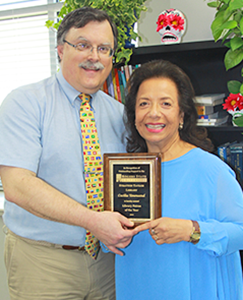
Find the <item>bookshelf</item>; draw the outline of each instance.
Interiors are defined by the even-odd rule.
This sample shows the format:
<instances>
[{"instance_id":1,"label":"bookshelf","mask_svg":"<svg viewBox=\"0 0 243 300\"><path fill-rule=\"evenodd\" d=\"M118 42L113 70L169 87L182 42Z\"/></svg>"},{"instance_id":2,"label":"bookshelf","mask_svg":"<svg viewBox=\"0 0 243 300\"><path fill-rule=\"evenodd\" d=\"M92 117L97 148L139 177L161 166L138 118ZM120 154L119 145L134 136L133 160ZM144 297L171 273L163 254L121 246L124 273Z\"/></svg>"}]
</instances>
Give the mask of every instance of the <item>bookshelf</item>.
<instances>
[{"instance_id":1,"label":"bookshelf","mask_svg":"<svg viewBox=\"0 0 243 300\"><path fill-rule=\"evenodd\" d=\"M241 141L243 141L243 127L235 127L229 124L228 126L224 125L225 126L216 126L206 127L208 131L208 135L209 137L213 142L215 146L216 147L221 144L228 142Z\"/></svg>"},{"instance_id":2,"label":"bookshelf","mask_svg":"<svg viewBox=\"0 0 243 300\"><path fill-rule=\"evenodd\" d=\"M227 81L232 80L242 80L241 71L242 66L238 66L226 72L224 64L224 56L228 48L222 45L220 41L216 43L212 40L210 41L205 41L185 43L170 45L165 45L147 46L135 48L131 57L130 63L131 65L142 64L151 60L158 59L164 59L176 64L184 70L191 80L195 90L196 95L215 93L223 93L227 96L229 93L227 89ZM228 141L243 141L243 135L240 133L243 132L243 127L234 127L230 122L226 125L222 126L207 126L208 134L214 144L215 148L219 145Z\"/></svg>"}]
</instances>

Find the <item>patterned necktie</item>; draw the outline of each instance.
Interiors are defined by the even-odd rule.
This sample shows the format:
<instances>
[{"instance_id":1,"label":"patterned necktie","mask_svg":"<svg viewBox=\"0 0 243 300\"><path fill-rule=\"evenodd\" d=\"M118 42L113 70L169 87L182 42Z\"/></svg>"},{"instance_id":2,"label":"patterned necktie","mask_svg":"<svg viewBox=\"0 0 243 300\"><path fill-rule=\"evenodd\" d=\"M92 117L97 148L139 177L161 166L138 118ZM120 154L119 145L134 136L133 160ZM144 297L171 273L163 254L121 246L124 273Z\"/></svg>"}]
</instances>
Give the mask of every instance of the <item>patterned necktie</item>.
<instances>
[{"instance_id":1,"label":"patterned necktie","mask_svg":"<svg viewBox=\"0 0 243 300\"><path fill-rule=\"evenodd\" d=\"M80 94L81 103L80 112L80 116L81 128L83 143L84 170L85 176L85 181L87 197L87 208L97 211L103 211L103 166L97 131L93 112L90 106L90 95ZM99 241L91 232L87 231L85 241L85 249L89 254L92 258L96 259L99 249Z\"/></svg>"}]
</instances>

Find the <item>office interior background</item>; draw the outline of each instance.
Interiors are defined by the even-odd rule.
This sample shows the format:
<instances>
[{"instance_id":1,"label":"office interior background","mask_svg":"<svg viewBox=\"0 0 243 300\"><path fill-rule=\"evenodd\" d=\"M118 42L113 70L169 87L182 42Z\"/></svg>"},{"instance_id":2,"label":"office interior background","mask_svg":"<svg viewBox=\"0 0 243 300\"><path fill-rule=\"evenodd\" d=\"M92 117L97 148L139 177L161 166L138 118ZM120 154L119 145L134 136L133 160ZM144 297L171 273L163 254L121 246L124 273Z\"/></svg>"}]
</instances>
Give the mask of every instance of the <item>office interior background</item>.
<instances>
[{"instance_id":1,"label":"office interior background","mask_svg":"<svg viewBox=\"0 0 243 300\"><path fill-rule=\"evenodd\" d=\"M45 26L46 20L55 18L63 3L56 0L0 0L0 39L1 43L0 50L0 84L1 88L0 97L0 105L8 93L15 88L27 84L41 80L52 75L57 71L58 67L56 52L55 32L48 30ZM182 43L189 42L213 40L210 28L215 12L214 8L208 8L206 0L148 0L144 3L148 8L147 12L143 12L137 26L138 31L142 38L142 42L138 42L138 46L160 45L160 37L156 30L156 23L158 16L163 10L171 8L176 8L183 12L187 21L187 29L182 39ZM0 235L0 300L9 300L6 273L3 259L4 243L4 233L1 228ZM2 212L3 214L3 192L0 190L0 228L3 227Z\"/></svg>"}]
</instances>

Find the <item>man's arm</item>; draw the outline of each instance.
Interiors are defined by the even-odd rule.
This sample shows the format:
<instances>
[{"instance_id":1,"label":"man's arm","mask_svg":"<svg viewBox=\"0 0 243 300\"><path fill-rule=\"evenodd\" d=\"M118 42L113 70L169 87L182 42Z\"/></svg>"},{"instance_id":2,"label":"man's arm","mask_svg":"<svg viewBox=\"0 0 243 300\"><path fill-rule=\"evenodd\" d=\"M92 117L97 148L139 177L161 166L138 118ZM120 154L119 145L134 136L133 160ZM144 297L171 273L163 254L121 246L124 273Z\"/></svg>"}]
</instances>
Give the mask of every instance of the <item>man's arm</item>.
<instances>
[{"instance_id":1,"label":"man's arm","mask_svg":"<svg viewBox=\"0 0 243 300\"><path fill-rule=\"evenodd\" d=\"M12 202L33 214L39 217L49 220L82 227L91 232L112 251L118 254L122 254L116 247L122 248L126 247L131 241L134 231L124 229L124 227L129 227L133 226L133 223L123 216L118 213L112 212L96 212L88 209L76 201L64 194L60 192L36 176L34 172L25 169L6 166L0 166L0 174L5 195L5 197L8 201Z\"/></svg>"}]
</instances>

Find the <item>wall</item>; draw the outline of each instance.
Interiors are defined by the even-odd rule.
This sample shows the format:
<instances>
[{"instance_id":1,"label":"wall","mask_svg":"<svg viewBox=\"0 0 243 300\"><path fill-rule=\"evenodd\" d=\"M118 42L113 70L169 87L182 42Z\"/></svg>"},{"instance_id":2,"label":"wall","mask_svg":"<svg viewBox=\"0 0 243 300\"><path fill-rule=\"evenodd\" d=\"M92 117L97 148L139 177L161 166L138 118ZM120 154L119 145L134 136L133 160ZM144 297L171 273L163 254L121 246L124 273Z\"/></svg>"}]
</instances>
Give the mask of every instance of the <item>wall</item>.
<instances>
[{"instance_id":1,"label":"wall","mask_svg":"<svg viewBox=\"0 0 243 300\"><path fill-rule=\"evenodd\" d=\"M187 22L187 28L185 33L182 38L182 42L190 42L206 40L213 40L213 38L210 27L215 15L216 10L207 6L207 1L203 0L163 0L165 1L157 0L147 0L145 3L148 9L147 11L141 13L141 17L138 23L138 31L144 41L138 43L139 46L156 45L160 44L160 35L156 31L157 26L156 22L159 15L162 11L170 8L174 8L178 9L185 15Z\"/></svg>"}]
</instances>

